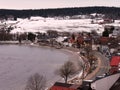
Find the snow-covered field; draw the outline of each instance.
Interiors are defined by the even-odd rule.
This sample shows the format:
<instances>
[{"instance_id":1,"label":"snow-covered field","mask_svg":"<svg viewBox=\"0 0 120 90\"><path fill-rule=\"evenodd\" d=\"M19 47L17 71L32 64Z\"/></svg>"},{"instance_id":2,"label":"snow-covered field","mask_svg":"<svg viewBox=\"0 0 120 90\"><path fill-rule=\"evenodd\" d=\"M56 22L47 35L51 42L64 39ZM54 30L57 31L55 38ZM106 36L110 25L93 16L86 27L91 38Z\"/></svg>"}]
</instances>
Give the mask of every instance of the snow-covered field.
<instances>
[{"instance_id":1,"label":"snow-covered field","mask_svg":"<svg viewBox=\"0 0 120 90\"><path fill-rule=\"evenodd\" d=\"M7 21L3 22L7 24L5 25L10 25L15 28L11 31L11 33L15 33L19 32L23 33L24 32L42 32L44 33L48 30L55 30L61 32L67 31L68 32L80 32L84 31L89 32L92 30L94 30L98 32L98 33L102 33L104 30L104 26L107 25L120 26L120 20L115 20L115 22L110 24L101 24L95 23L97 24L91 24L91 21L100 22L104 20L102 19L98 20L94 19L60 19L50 18L36 17L32 17L29 19L22 19L18 18L17 21Z\"/></svg>"},{"instance_id":2,"label":"snow-covered field","mask_svg":"<svg viewBox=\"0 0 120 90\"><path fill-rule=\"evenodd\" d=\"M12 24L14 28L11 33L22 32L46 32L48 30L55 30L61 32L65 31L70 32L78 32L85 31L90 32L92 30L97 30L98 33L101 33L103 30L103 26L98 24L91 24L91 21L93 20L89 19L68 19L66 20L62 19L60 20L52 18L48 18L36 17L31 17L31 19L19 19L16 21L6 21L7 24Z\"/></svg>"},{"instance_id":3,"label":"snow-covered field","mask_svg":"<svg viewBox=\"0 0 120 90\"><path fill-rule=\"evenodd\" d=\"M40 48L28 46L10 45L1 45L0 48L0 90L24 90L24 87L29 76L30 76L36 73L39 73L45 76L49 84L50 84L54 81L56 81L61 78L59 76L54 74L55 70L59 67L66 61L68 60L69 56L69 54L65 53L62 52L54 49L46 48Z\"/></svg>"}]
</instances>

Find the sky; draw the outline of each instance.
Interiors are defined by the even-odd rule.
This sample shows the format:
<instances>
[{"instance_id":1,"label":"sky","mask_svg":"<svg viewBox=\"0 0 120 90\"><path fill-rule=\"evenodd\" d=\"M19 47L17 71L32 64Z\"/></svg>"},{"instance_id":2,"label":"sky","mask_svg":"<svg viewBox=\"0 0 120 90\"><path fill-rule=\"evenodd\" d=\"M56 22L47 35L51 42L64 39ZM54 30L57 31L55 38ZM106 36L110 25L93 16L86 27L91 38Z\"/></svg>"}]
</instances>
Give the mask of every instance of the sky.
<instances>
[{"instance_id":1,"label":"sky","mask_svg":"<svg viewBox=\"0 0 120 90\"><path fill-rule=\"evenodd\" d=\"M53 8L57 8L72 7L79 7L94 6L109 6L116 7L120 7L120 0L0 0L0 9L40 9Z\"/></svg>"}]
</instances>

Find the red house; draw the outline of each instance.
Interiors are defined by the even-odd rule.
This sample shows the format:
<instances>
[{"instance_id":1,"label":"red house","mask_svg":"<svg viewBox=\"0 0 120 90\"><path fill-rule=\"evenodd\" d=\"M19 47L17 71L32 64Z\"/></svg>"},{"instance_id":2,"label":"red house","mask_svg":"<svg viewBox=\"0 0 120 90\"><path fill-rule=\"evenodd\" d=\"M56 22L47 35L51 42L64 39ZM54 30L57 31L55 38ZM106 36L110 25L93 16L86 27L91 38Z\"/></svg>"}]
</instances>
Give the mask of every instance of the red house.
<instances>
[{"instance_id":1,"label":"red house","mask_svg":"<svg viewBox=\"0 0 120 90\"><path fill-rule=\"evenodd\" d=\"M120 63L120 56L113 56L111 59L110 64L111 68L110 71L112 74L118 72L119 67Z\"/></svg>"},{"instance_id":2,"label":"red house","mask_svg":"<svg viewBox=\"0 0 120 90\"><path fill-rule=\"evenodd\" d=\"M52 90L77 90L77 88L73 88L72 85L73 84L69 84L57 82L49 89Z\"/></svg>"},{"instance_id":3,"label":"red house","mask_svg":"<svg viewBox=\"0 0 120 90\"><path fill-rule=\"evenodd\" d=\"M102 45L104 45L108 44L109 40L109 37L100 37L100 39L99 40Z\"/></svg>"},{"instance_id":4,"label":"red house","mask_svg":"<svg viewBox=\"0 0 120 90\"><path fill-rule=\"evenodd\" d=\"M85 39L81 36L77 37L77 40L79 44L83 44L84 40Z\"/></svg>"}]
</instances>

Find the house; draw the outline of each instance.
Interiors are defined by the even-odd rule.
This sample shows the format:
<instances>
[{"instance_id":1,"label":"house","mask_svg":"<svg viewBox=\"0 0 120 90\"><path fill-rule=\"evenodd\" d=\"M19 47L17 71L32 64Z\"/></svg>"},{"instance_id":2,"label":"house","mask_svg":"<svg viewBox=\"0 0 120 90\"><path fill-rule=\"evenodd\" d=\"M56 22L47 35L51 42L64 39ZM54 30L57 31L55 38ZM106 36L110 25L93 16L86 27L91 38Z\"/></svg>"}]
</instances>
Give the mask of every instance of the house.
<instances>
[{"instance_id":1,"label":"house","mask_svg":"<svg viewBox=\"0 0 120 90\"><path fill-rule=\"evenodd\" d=\"M7 20L11 20L14 21L14 16L10 15L8 15L7 18Z\"/></svg>"},{"instance_id":2,"label":"house","mask_svg":"<svg viewBox=\"0 0 120 90\"><path fill-rule=\"evenodd\" d=\"M120 56L118 55L114 56L113 55L110 62L111 70L110 68L110 73L113 73L111 74L118 72L120 64Z\"/></svg>"},{"instance_id":3,"label":"house","mask_svg":"<svg viewBox=\"0 0 120 90\"><path fill-rule=\"evenodd\" d=\"M0 17L0 21L2 24L5 20L5 18L4 17Z\"/></svg>"},{"instance_id":4,"label":"house","mask_svg":"<svg viewBox=\"0 0 120 90\"><path fill-rule=\"evenodd\" d=\"M104 20L99 20L98 24L106 24L109 23L107 24L112 23L115 21L112 19L102 19Z\"/></svg>"},{"instance_id":5,"label":"house","mask_svg":"<svg viewBox=\"0 0 120 90\"><path fill-rule=\"evenodd\" d=\"M120 76L119 78L110 89L111 90L120 90Z\"/></svg>"},{"instance_id":6,"label":"house","mask_svg":"<svg viewBox=\"0 0 120 90\"><path fill-rule=\"evenodd\" d=\"M103 22L104 24L109 23L113 23L115 21L112 19L107 19L109 18L103 20L105 21Z\"/></svg>"},{"instance_id":7,"label":"house","mask_svg":"<svg viewBox=\"0 0 120 90\"><path fill-rule=\"evenodd\" d=\"M99 41L100 43L100 44L104 45L108 44L109 40L109 37L100 37Z\"/></svg>"},{"instance_id":8,"label":"house","mask_svg":"<svg viewBox=\"0 0 120 90\"><path fill-rule=\"evenodd\" d=\"M113 30L112 37L116 38L119 34L120 34L118 29L114 29L116 30Z\"/></svg>"},{"instance_id":9,"label":"house","mask_svg":"<svg viewBox=\"0 0 120 90\"><path fill-rule=\"evenodd\" d=\"M115 73L117 74L108 75L98 76L97 79L92 82L91 81L91 86L92 90L113 90L115 89L111 89L113 85L114 85L115 88L116 86L116 88L119 86L120 82L118 83L117 83L115 82L120 78L120 73ZM116 85L115 85L114 84L116 83ZM120 89L116 89L119 90L120 90ZM118 84L118 86L117 85Z\"/></svg>"},{"instance_id":10,"label":"house","mask_svg":"<svg viewBox=\"0 0 120 90\"><path fill-rule=\"evenodd\" d=\"M119 26L115 26L113 32L112 33L112 37L117 38L120 34L120 27Z\"/></svg>"},{"instance_id":11,"label":"house","mask_svg":"<svg viewBox=\"0 0 120 90\"><path fill-rule=\"evenodd\" d=\"M108 75L110 74L105 74L101 76L96 77L96 79L94 80L83 80L83 81L82 85L77 85L73 84L75 85L69 84L68 84L56 82L49 90L120 90L120 73L114 73L116 74Z\"/></svg>"},{"instance_id":12,"label":"house","mask_svg":"<svg viewBox=\"0 0 120 90\"><path fill-rule=\"evenodd\" d=\"M111 34L115 28L115 26L109 25L105 25L104 28L105 32L107 30L109 34Z\"/></svg>"},{"instance_id":13,"label":"house","mask_svg":"<svg viewBox=\"0 0 120 90\"><path fill-rule=\"evenodd\" d=\"M57 82L49 89L52 90L79 90L75 87L71 87L74 85L70 84L69 84Z\"/></svg>"},{"instance_id":14,"label":"house","mask_svg":"<svg viewBox=\"0 0 120 90\"><path fill-rule=\"evenodd\" d=\"M79 36L78 35L77 40L79 44L83 44L84 40L85 39L81 36Z\"/></svg>"}]
</instances>

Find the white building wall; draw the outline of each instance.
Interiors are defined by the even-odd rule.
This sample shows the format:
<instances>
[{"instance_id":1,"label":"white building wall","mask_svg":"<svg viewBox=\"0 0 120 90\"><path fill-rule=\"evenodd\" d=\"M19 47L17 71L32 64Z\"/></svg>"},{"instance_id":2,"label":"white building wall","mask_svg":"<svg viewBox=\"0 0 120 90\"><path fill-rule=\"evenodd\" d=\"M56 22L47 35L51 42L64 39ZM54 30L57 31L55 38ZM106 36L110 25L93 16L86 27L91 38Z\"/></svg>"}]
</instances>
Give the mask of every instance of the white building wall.
<instances>
[{"instance_id":1,"label":"white building wall","mask_svg":"<svg viewBox=\"0 0 120 90\"><path fill-rule=\"evenodd\" d=\"M91 88L94 90L109 90L112 86L118 79L120 77L120 73L113 75L105 77L105 78L100 79L96 81L91 84Z\"/></svg>"}]
</instances>

